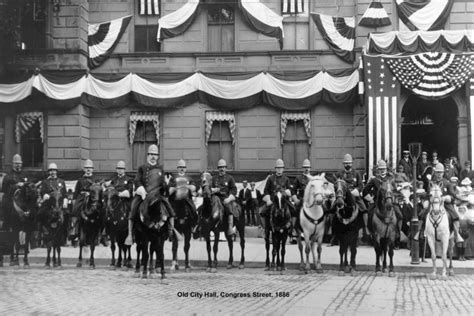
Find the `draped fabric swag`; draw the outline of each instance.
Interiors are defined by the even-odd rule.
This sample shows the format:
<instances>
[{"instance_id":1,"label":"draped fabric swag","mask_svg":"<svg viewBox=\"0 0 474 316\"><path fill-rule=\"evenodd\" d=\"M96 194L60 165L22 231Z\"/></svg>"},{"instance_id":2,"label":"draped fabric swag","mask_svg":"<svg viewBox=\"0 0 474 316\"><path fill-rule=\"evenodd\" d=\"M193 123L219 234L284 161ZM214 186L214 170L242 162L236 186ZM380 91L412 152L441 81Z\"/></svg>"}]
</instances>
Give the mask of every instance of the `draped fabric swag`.
<instances>
[{"instance_id":1,"label":"draped fabric swag","mask_svg":"<svg viewBox=\"0 0 474 316\"><path fill-rule=\"evenodd\" d=\"M206 138L205 142L207 147L207 145L211 134L213 123L215 121L226 121L229 123L229 127L232 139L232 144L235 144L235 132L236 126L235 117L234 113L230 112L213 111L209 111L207 112L206 113L206 117L205 134Z\"/></svg>"},{"instance_id":2,"label":"draped fabric swag","mask_svg":"<svg viewBox=\"0 0 474 316\"><path fill-rule=\"evenodd\" d=\"M17 143L21 143L21 136L27 133L36 122L39 121L41 142L44 142L43 112L25 112L17 115L16 119L15 130L15 138Z\"/></svg>"},{"instance_id":3,"label":"draped fabric swag","mask_svg":"<svg viewBox=\"0 0 474 316\"><path fill-rule=\"evenodd\" d=\"M281 144L283 144L284 139L286 132L287 124L289 120L292 121L297 121L302 120L304 121L304 125L307 137L308 137L308 142L311 146L311 121L310 112L282 112L281 115Z\"/></svg>"},{"instance_id":4,"label":"draped fabric swag","mask_svg":"<svg viewBox=\"0 0 474 316\"><path fill-rule=\"evenodd\" d=\"M130 116L129 133L129 138L130 144L133 144L135 136L138 121L139 122L152 122L155 129L156 134L157 144L159 144L160 135L159 128L159 113L155 112L132 112Z\"/></svg>"},{"instance_id":5,"label":"draped fabric swag","mask_svg":"<svg viewBox=\"0 0 474 316\"><path fill-rule=\"evenodd\" d=\"M249 74L246 80L236 74L234 81L231 74L219 75L207 75L199 73L173 78L158 74L150 75L128 74L114 75L112 79L99 74L76 76L74 81L46 72L35 75L26 81L14 84L0 84L0 106L4 107L26 99L30 96L40 94L46 98L43 107L48 108L63 109L80 104L92 107L108 109L126 107L133 101L154 108L165 108L190 105L196 102L207 104L217 109L234 110L250 108L264 103L276 108L288 110L307 110L323 102L327 104L339 104L356 102L356 87L360 77L357 68L343 71L335 71L331 74L324 71L284 75L265 73Z\"/></svg>"}]
</instances>

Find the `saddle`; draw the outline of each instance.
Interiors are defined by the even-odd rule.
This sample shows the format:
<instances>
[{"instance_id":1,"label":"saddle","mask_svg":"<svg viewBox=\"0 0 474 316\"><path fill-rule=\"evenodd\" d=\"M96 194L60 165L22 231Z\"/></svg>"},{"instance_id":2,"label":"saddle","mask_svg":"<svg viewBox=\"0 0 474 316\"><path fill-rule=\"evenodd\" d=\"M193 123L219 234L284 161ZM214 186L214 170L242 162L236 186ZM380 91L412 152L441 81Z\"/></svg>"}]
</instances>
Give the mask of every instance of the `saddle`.
<instances>
[{"instance_id":1,"label":"saddle","mask_svg":"<svg viewBox=\"0 0 474 316\"><path fill-rule=\"evenodd\" d=\"M159 231L166 224L168 219L170 215L167 210L164 204L164 200L160 193L156 190L152 190L146 197L138 206L139 214L141 222L147 227ZM151 208L154 207L159 202L159 212L150 213Z\"/></svg>"}]
</instances>

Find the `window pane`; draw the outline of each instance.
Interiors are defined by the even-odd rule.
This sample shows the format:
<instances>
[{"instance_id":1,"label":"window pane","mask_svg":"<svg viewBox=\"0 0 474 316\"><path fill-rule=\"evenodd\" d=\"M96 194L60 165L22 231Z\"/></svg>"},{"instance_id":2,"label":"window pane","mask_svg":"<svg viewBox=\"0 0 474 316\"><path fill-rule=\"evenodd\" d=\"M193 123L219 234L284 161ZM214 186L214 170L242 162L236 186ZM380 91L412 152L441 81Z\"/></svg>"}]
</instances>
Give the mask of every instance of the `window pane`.
<instances>
[{"instance_id":1,"label":"window pane","mask_svg":"<svg viewBox=\"0 0 474 316\"><path fill-rule=\"evenodd\" d=\"M132 162L134 171L139 168L138 167L146 162L146 157L147 151L149 146L153 144L157 144L156 132L154 127L153 122L143 121L138 121L134 139L132 147Z\"/></svg>"},{"instance_id":2,"label":"window pane","mask_svg":"<svg viewBox=\"0 0 474 316\"><path fill-rule=\"evenodd\" d=\"M208 169L212 170L217 169L217 164L218 160L222 158L226 160L228 169L234 169L233 156L233 147L232 140L229 127L229 123L226 121L214 121L207 147L208 151Z\"/></svg>"},{"instance_id":3,"label":"window pane","mask_svg":"<svg viewBox=\"0 0 474 316\"><path fill-rule=\"evenodd\" d=\"M160 43L157 42L157 25L135 25L135 52L147 52L160 51Z\"/></svg>"},{"instance_id":4,"label":"window pane","mask_svg":"<svg viewBox=\"0 0 474 316\"><path fill-rule=\"evenodd\" d=\"M288 143L284 143L283 148L283 158L285 165L286 168L295 168L295 143L291 142L291 143L286 142Z\"/></svg>"},{"instance_id":5,"label":"window pane","mask_svg":"<svg viewBox=\"0 0 474 316\"><path fill-rule=\"evenodd\" d=\"M21 144L20 144L23 163L24 167L42 167L43 161L43 144L41 139L40 130L40 124L38 119L34 124L26 133L21 135Z\"/></svg>"},{"instance_id":6,"label":"window pane","mask_svg":"<svg viewBox=\"0 0 474 316\"><path fill-rule=\"evenodd\" d=\"M293 168L297 169L301 167L301 164L304 159L309 158L309 146L303 120L294 121L292 120L288 122L283 144L283 157L285 164L285 168Z\"/></svg>"},{"instance_id":7,"label":"window pane","mask_svg":"<svg viewBox=\"0 0 474 316\"><path fill-rule=\"evenodd\" d=\"M209 141L232 141L232 138L230 132L229 123L226 121L214 121L210 136Z\"/></svg>"},{"instance_id":8,"label":"window pane","mask_svg":"<svg viewBox=\"0 0 474 316\"><path fill-rule=\"evenodd\" d=\"M233 24L231 25L222 25L222 47L221 51L230 52L234 51L234 26Z\"/></svg>"},{"instance_id":9,"label":"window pane","mask_svg":"<svg viewBox=\"0 0 474 316\"><path fill-rule=\"evenodd\" d=\"M234 17L235 5L233 4L212 4L207 6L208 10L208 51L215 52L230 51L234 51L234 32L235 34L234 25L235 15Z\"/></svg>"},{"instance_id":10,"label":"window pane","mask_svg":"<svg viewBox=\"0 0 474 316\"><path fill-rule=\"evenodd\" d=\"M209 25L208 28L208 51L214 52L219 51L220 51L221 43L220 41L221 37L221 26L219 25Z\"/></svg>"}]
</instances>

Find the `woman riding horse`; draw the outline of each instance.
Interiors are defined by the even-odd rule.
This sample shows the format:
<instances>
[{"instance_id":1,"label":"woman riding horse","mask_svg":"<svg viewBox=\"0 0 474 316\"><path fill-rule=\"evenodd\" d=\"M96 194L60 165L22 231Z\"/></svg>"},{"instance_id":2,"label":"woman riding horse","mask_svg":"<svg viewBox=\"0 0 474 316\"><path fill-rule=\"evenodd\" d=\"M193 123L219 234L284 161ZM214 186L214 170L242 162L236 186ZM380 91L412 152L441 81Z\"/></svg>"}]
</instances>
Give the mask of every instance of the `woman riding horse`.
<instances>
[{"instance_id":1,"label":"woman riding horse","mask_svg":"<svg viewBox=\"0 0 474 316\"><path fill-rule=\"evenodd\" d=\"M357 242L359 229L364 226L362 219L361 213L353 195L350 190L346 182L342 179L337 179L335 185L336 194L331 213L335 213L332 225L332 230L336 238L339 242L340 266L339 267L340 274L349 273L353 274L356 269ZM347 258L349 247L351 252L350 261L350 266Z\"/></svg>"}]
</instances>

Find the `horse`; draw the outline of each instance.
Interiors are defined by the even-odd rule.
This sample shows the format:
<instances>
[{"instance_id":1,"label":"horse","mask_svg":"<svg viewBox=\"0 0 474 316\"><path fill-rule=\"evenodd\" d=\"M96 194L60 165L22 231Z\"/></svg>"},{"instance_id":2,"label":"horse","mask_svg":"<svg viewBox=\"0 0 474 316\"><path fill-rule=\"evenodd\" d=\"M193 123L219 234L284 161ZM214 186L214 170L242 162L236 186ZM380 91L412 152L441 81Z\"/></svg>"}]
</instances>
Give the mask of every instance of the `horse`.
<instances>
[{"instance_id":1,"label":"horse","mask_svg":"<svg viewBox=\"0 0 474 316\"><path fill-rule=\"evenodd\" d=\"M375 266L376 275L380 275L381 271L385 273L387 272L387 253L388 253L390 261L388 270L390 278L395 276L393 262L393 258L395 242L398 235L397 220L395 212L395 207L397 207L395 203L395 191L394 184L390 181L386 182L383 182L376 195L376 201L374 209L374 213L371 217L372 229L373 230L372 235L373 244L376 255L376 268ZM382 269L380 263L381 257L383 257L383 264Z\"/></svg>"},{"instance_id":2,"label":"horse","mask_svg":"<svg viewBox=\"0 0 474 316\"><path fill-rule=\"evenodd\" d=\"M155 188L148 193L145 199L138 206L139 215L140 219L137 224L135 237L137 242L137 247L142 255L141 261L142 273L142 278L144 279L148 278L148 262L151 256L150 253L156 253L156 261L154 267L150 259L150 278L155 274L155 269L160 268L161 275L161 279L165 279L164 260L164 243L168 236L169 215L165 205L159 188Z\"/></svg>"},{"instance_id":3,"label":"horse","mask_svg":"<svg viewBox=\"0 0 474 316\"><path fill-rule=\"evenodd\" d=\"M104 193L105 219L105 225L106 231L110 239L110 245L112 256L110 267L113 269L122 267L122 253L123 255L123 269L132 268L131 259L131 245L125 245L125 240L128 234L128 218L130 210L130 202L124 199L122 199L118 196L118 192L113 185L105 186ZM115 258L116 242L118 246L118 257L116 262Z\"/></svg>"},{"instance_id":4,"label":"horse","mask_svg":"<svg viewBox=\"0 0 474 316\"><path fill-rule=\"evenodd\" d=\"M61 246L63 242L64 228L63 230L64 220L64 214L62 204L62 198L60 190L54 190L48 195L50 196L48 200L42 202L38 214L38 220L43 238L43 240L47 248L47 256L45 264L45 268L51 268L51 251L53 252L52 261L54 267L61 268Z\"/></svg>"},{"instance_id":5,"label":"horse","mask_svg":"<svg viewBox=\"0 0 474 316\"><path fill-rule=\"evenodd\" d=\"M24 248L24 257L23 262L25 268L29 268L29 259L28 261L29 245L32 237L32 233L35 229L36 223L35 225L38 203L37 205L38 197L37 184L30 182L26 182L15 190L13 196L13 205L14 211L12 217L12 230L15 236L16 241L13 247L13 251L11 265L19 266L19 258L18 260L20 246Z\"/></svg>"},{"instance_id":6,"label":"horse","mask_svg":"<svg viewBox=\"0 0 474 316\"><path fill-rule=\"evenodd\" d=\"M340 264L339 269L339 275L344 275L344 273L351 273L352 276L356 270L356 261L358 230L362 227L361 220L361 214L358 206L355 202L355 199L350 190L347 183L342 179L337 179L335 185L335 200L331 211L335 214L332 225L332 230L339 243ZM350 266L347 259L349 249L350 247Z\"/></svg>"},{"instance_id":7,"label":"horse","mask_svg":"<svg viewBox=\"0 0 474 316\"><path fill-rule=\"evenodd\" d=\"M272 234L272 241L273 245L272 256L272 269L275 270L275 256L276 258L276 270L281 272L282 275L286 269L285 264L286 243L291 226L291 215L288 203L290 203L288 199L283 196L282 192L278 191L275 195L270 213L270 223ZM281 261L280 258L280 246L281 248Z\"/></svg>"},{"instance_id":8,"label":"horse","mask_svg":"<svg viewBox=\"0 0 474 316\"><path fill-rule=\"evenodd\" d=\"M442 195L442 190L437 184L431 183L430 186L430 201L428 214L426 217L424 234L427 239L431 251L431 255L433 266L433 271L429 277L433 280L437 278L436 255L436 241L441 242L442 250L441 256L443 263L443 267L441 275L441 280L447 280L447 255L449 251L450 260L449 267L449 276L454 276L454 272L452 264L452 260L454 241L453 233L450 229L449 218L444 206L444 201Z\"/></svg>"},{"instance_id":9,"label":"horse","mask_svg":"<svg viewBox=\"0 0 474 316\"><path fill-rule=\"evenodd\" d=\"M205 171L201 176L201 188L203 200L202 204L198 209L200 228L201 226L201 233L206 241L206 247L208 255L208 263L207 272L216 273L217 271L217 256L220 232L224 230L229 249L229 258L227 266L228 269L233 268L233 237L228 235L227 223L224 220L224 206L221 201L220 198L211 192L212 175ZM236 209L237 217L234 213L234 223L240 236L241 258L239 265L239 269L243 269L245 264L245 258L244 254L245 246L245 218L243 213L238 204L232 201L232 207ZM214 243L213 247L214 261L211 257L211 245L210 234L212 230L214 237Z\"/></svg>"},{"instance_id":10,"label":"horse","mask_svg":"<svg viewBox=\"0 0 474 316\"><path fill-rule=\"evenodd\" d=\"M82 267L82 253L83 247L89 245L90 247L90 252L89 265L90 269L95 269L94 254L95 248L103 222L103 213L102 184L96 182L91 185L82 205L79 206L79 232L79 252L78 263L75 265L79 268Z\"/></svg>"},{"instance_id":11,"label":"horse","mask_svg":"<svg viewBox=\"0 0 474 316\"><path fill-rule=\"evenodd\" d=\"M330 197L334 195L334 188L333 184L327 181L324 173L316 176L307 176L309 180L306 186L303 199L303 205L300 211L300 225L304 235L306 259L305 269L304 270L307 274L311 269L309 258L310 251L312 253L313 261L317 273L323 273L321 262L322 245L325 227L325 211L327 202ZM317 243L317 251L318 255L316 261L315 252L315 243ZM302 257L302 246L300 250Z\"/></svg>"},{"instance_id":12,"label":"horse","mask_svg":"<svg viewBox=\"0 0 474 316\"><path fill-rule=\"evenodd\" d=\"M179 176L176 181L177 185L177 191L170 196L170 203L176 213L175 226L176 231L180 233L179 237L175 232L172 238L172 262L170 268L171 272L179 269L178 258L177 254L178 250L179 239L184 235L185 272L191 272L191 267L189 261L189 256L190 242L193 228L196 224L197 218L197 213L193 203L190 197L190 191L187 187L186 182L181 181Z\"/></svg>"}]
</instances>

